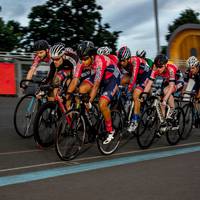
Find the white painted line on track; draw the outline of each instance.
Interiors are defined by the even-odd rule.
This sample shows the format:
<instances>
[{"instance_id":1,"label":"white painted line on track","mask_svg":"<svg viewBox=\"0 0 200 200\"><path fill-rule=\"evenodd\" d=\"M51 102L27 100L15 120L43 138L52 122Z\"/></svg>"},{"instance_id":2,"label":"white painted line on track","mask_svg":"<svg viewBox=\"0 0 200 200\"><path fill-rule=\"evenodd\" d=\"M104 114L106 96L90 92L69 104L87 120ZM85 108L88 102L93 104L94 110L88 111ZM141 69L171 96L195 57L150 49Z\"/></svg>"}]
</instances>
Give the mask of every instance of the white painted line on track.
<instances>
[{"instance_id":1,"label":"white painted line on track","mask_svg":"<svg viewBox=\"0 0 200 200\"><path fill-rule=\"evenodd\" d=\"M193 142L195 143L180 144L173 146L169 146L153 148L150 149L129 151L117 153L111 154L113 155L105 156L102 155L98 156L92 156L88 157L80 158L70 161L62 161L46 163L33 165L18 167L13 168L1 169L0 172L4 172L15 171L19 170L35 168L49 166L60 164L70 165L74 165L81 164L78 162L83 161L87 161L95 159L106 158L110 158L118 156L126 155L136 153L149 152L159 150L163 150L170 149L176 147L185 147L195 145L199 145L200 143L200 142ZM35 151L19 151L20 153L24 153L33 152ZM34 150L37 151L44 151L42 150ZM17 152L14 152L15 155ZM10 152L6 152L8 153ZM12 153L11 151L10 153ZM6 154L8 155L10 154Z\"/></svg>"}]
</instances>

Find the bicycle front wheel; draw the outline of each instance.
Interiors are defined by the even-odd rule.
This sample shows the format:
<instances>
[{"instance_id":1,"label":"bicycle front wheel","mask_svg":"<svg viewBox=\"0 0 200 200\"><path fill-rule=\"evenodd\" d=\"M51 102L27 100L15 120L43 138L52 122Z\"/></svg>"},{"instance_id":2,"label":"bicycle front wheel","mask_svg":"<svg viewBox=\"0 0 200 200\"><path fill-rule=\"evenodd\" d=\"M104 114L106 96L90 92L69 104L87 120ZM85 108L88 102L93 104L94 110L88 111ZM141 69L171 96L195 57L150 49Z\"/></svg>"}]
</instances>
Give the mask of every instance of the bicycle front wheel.
<instances>
[{"instance_id":1,"label":"bicycle front wheel","mask_svg":"<svg viewBox=\"0 0 200 200\"><path fill-rule=\"evenodd\" d=\"M66 112L66 115L63 115L62 119L61 119L57 129L57 134L55 146L56 146L56 152L60 159L65 161L74 159L78 155L81 150L84 143L86 131L85 130L85 122L84 118L80 114L80 112L73 110Z\"/></svg>"},{"instance_id":2,"label":"bicycle front wheel","mask_svg":"<svg viewBox=\"0 0 200 200\"><path fill-rule=\"evenodd\" d=\"M139 122L136 135L137 139L137 142L140 148L145 149L150 147L153 142L155 137L156 131L158 131L158 123L159 125L157 113L155 107L151 107L149 108L148 108L142 113L141 118Z\"/></svg>"},{"instance_id":3,"label":"bicycle front wheel","mask_svg":"<svg viewBox=\"0 0 200 200\"><path fill-rule=\"evenodd\" d=\"M185 104L183 107L184 114L185 118L185 128L181 138L185 140L186 139L189 137L192 131L194 118L193 111L193 106L191 106L190 102L189 104Z\"/></svg>"},{"instance_id":4,"label":"bicycle front wheel","mask_svg":"<svg viewBox=\"0 0 200 200\"><path fill-rule=\"evenodd\" d=\"M36 142L37 143L41 146L44 147L48 147L54 144L55 140L55 133L57 126L57 122L60 116L61 115L59 111L60 111L57 107L55 102L47 102L41 106L35 118L33 127L34 131L34 138Z\"/></svg>"},{"instance_id":5,"label":"bicycle front wheel","mask_svg":"<svg viewBox=\"0 0 200 200\"><path fill-rule=\"evenodd\" d=\"M172 126L171 127L167 132L166 134L167 140L170 145L174 145L178 143L180 140L184 131L185 123L185 119L183 109L180 107L176 107L175 110L175 114L173 118L169 123L168 121L168 126Z\"/></svg>"},{"instance_id":6,"label":"bicycle front wheel","mask_svg":"<svg viewBox=\"0 0 200 200\"><path fill-rule=\"evenodd\" d=\"M104 119L101 120L99 126L97 136L97 145L100 152L104 155L109 155L115 152L117 149L119 145L121 140L121 136L122 132L123 124L121 113L117 110L111 110L112 124L115 131L114 138L111 142L107 144L103 144L103 143L107 136L107 133L105 127L105 123Z\"/></svg>"},{"instance_id":7,"label":"bicycle front wheel","mask_svg":"<svg viewBox=\"0 0 200 200\"><path fill-rule=\"evenodd\" d=\"M23 138L28 138L32 136L33 136L33 121L35 117L38 108L38 104L39 102L33 94L30 94L23 96L19 101L15 109L14 114L14 126L17 133L17 134Z\"/></svg>"}]
</instances>

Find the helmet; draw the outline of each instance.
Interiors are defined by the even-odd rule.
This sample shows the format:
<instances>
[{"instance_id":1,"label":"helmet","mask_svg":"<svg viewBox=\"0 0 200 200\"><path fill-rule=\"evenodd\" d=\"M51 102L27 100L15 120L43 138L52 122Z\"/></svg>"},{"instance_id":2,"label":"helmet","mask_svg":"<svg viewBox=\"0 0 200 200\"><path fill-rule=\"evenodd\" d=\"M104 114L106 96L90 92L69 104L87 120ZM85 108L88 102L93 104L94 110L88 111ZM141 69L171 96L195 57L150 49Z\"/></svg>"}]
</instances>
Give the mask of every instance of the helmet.
<instances>
[{"instance_id":1,"label":"helmet","mask_svg":"<svg viewBox=\"0 0 200 200\"><path fill-rule=\"evenodd\" d=\"M66 52L71 53L75 53L75 51L70 47L66 47L65 50Z\"/></svg>"},{"instance_id":2,"label":"helmet","mask_svg":"<svg viewBox=\"0 0 200 200\"><path fill-rule=\"evenodd\" d=\"M121 61L127 59L129 59L131 57L131 53L130 49L126 46L124 46L120 48L118 52L118 57L120 62Z\"/></svg>"},{"instance_id":3,"label":"helmet","mask_svg":"<svg viewBox=\"0 0 200 200\"><path fill-rule=\"evenodd\" d=\"M35 42L34 45L34 50L37 51L49 49L49 45L47 41L45 40L39 40Z\"/></svg>"},{"instance_id":4,"label":"helmet","mask_svg":"<svg viewBox=\"0 0 200 200\"><path fill-rule=\"evenodd\" d=\"M155 63L156 67L159 67L157 68L161 67L168 62L168 57L166 55L162 54L158 55L157 55L154 60L154 65Z\"/></svg>"},{"instance_id":5,"label":"helmet","mask_svg":"<svg viewBox=\"0 0 200 200\"><path fill-rule=\"evenodd\" d=\"M145 58L146 56L146 51L144 50L139 51L141 50L137 50L136 52L136 56L141 58Z\"/></svg>"},{"instance_id":6,"label":"helmet","mask_svg":"<svg viewBox=\"0 0 200 200\"><path fill-rule=\"evenodd\" d=\"M107 46L103 46L105 47L101 47L97 49L97 54L102 55L109 55L111 53L112 49Z\"/></svg>"},{"instance_id":7,"label":"helmet","mask_svg":"<svg viewBox=\"0 0 200 200\"><path fill-rule=\"evenodd\" d=\"M83 41L78 45L77 49L77 53L80 59L81 58L85 56L90 56L94 54L94 49L95 51L94 44L94 43L90 41Z\"/></svg>"},{"instance_id":8,"label":"helmet","mask_svg":"<svg viewBox=\"0 0 200 200\"><path fill-rule=\"evenodd\" d=\"M65 51L65 47L61 44L60 46L60 44L56 45L58 44L55 45L50 48L50 54L51 58L62 57L60 56L64 55Z\"/></svg>"},{"instance_id":9,"label":"helmet","mask_svg":"<svg viewBox=\"0 0 200 200\"><path fill-rule=\"evenodd\" d=\"M199 65L199 61L198 60L195 56L191 56L191 58L190 56L186 62L187 64L188 69L189 68L191 68L193 66L198 66Z\"/></svg>"}]
</instances>

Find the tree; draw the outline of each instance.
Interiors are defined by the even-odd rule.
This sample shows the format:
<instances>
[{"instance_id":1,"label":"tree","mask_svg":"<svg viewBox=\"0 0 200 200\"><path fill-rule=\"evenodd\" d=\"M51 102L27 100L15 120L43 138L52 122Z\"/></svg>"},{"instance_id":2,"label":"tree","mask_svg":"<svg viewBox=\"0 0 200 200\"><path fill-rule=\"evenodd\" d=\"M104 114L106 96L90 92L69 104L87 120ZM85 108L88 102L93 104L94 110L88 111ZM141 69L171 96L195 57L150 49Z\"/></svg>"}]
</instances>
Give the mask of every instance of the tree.
<instances>
[{"instance_id":1,"label":"tree","mask_svg":"<svg viewBox=\"0 0 200 200\"><path fill-rule=\"evenodd\" d=\"M13 21L9 21L6 23L4 22L2 18L0 18L0 51L11 51L18 48L19 46L19 44L23 34L22 31L23 29L18 22Z\"/></svg>"},{"instance_id":2,"label":"tree","mask_svg":"<svg viewBox=\"0 0 200 200\"><path fill-rule=\"evenodd\" d=\"M116 48L116 44L120 31L109 32L111 31L107 30L110 28L109 24L104 24L102 25L101 21L102 17L99 11L102 10L102 7L96 4L96 0L59 0L55 1L53 0L49 0L43 5L33 7L31 12L28 16L30 20L29 26L27 28L23 43L27 50L31 50L31 44L35 41L39 39L46 39L51 44L53 44L60 41L64 43L68 46L74 47L80 40L90 40L94 42L98 46L106 45L107 44L115 50Z\"/></svg>"},{"instance_id":3,"label":"tree","mask_svg":"<svg viewBox=\"0 0 200 200\"><path fill-rule=\"evenodd\" d=\"M169 41L170 37L175 30L180 26L184 24L191 23L193 23L200 24L200 20L198 19L199 13L194 11L195 10L189 9L187 9L185 10L180 13L180 17L179 17L173 21L174 22L170 25L168 25L168 29L169 33L166 36L166 40Z\"/></svg>"}]
</instances>

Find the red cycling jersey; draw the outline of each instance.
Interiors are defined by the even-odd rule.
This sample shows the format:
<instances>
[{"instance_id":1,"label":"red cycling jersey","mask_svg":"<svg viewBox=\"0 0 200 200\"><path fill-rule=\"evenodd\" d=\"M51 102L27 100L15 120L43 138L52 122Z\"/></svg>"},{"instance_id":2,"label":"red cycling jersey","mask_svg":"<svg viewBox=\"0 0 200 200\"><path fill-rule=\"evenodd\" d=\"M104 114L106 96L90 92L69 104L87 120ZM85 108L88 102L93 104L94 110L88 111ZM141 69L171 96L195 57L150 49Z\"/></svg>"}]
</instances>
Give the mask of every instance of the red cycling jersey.
<instances>
[{"instance_id":1,"label":"red cycling jersey","mask_svg":"<svg viewBox=\"0 0 200 200\"><path fill-rule=\"evenodd\" d=\"M46 57L42 59L37 55L35 55L32 66L30 67L33 68L37 68L38 66L41 62L45 62L50 64L51 59L49 54L48 52Z\"/></svg>"},{"instance_id":2,"label":"red cycling jersey","mask_svg":"<svg viewBox=\"0 0 200 200\"><path fill-rule=\"evenodd\" d=\"M170 82L175 82L176 78L176 74L178 70L178 67L176 65L172 64L166 64L166 68L165 69L161 74L158 69L153 70L150 77L150 80L155 80L157 76L160 76L164 78L164 81L169 83Z\"/></svg>"},{"instance_id":3,"label":"red cycling jersey","mask_svg":"<svg viewBox=\"0 0 200 200\"><path fill-rule=\"evenodd\" d=\"M147 64L146 60L136 56L132 56L129 61L126 67L122 69L121 67L122 74L123 73L128 73L131 77L131 78L128 88L130 92L136 83L137 81L138 80L142 78L140 77L147 73L151 70L150 66Z\"/></svg>"},{"instance_id":4,"label":"red cycling jersey","mask_svg":"<svg viewBox=\"0 0 200 200\"><path fill-rule=\"evenodd\" d=\"M108 80L106 79L108 79L114 75L116 77L120 74L119 70L117 66L117 60L111 59L110 57L103 55L95 55L94 60L94 61L91 66L91 74L95 74L95 78L94 81L99 81L100 83L102 79ZM82 63L78 63L75 69L74 74L74 78L80 78L83 70L85 67Z\"/></svg>"}]
</instances>

